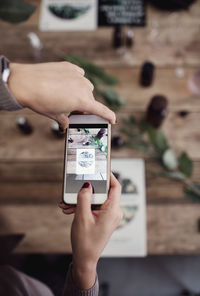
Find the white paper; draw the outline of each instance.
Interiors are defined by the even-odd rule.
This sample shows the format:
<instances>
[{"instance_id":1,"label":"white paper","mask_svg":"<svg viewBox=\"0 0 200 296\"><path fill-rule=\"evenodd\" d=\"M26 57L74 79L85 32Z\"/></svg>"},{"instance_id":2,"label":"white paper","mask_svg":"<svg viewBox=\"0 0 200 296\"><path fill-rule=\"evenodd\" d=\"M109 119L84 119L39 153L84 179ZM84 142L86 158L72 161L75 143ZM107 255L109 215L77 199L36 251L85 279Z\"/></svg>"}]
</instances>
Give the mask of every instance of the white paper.
<instances>
[{"instance_id":1,"label":"white paper","mask_svg":"<svg viewBox=\"0 0 200 296\"><path fill-rule=\"evenodd\" d=\"M109 242L104 251L102 256L117 257L141 257L146 256L147 252L146 233L146 203L145 180L145 167L143 159L113 159L111 162L111 167L112 171L119 172L121 177L130 179L135 184L137 192L136 193L122 194L121 201L121 207L123 211L124 215L122 226L115 231L112 236Z\"/></svg>"},{"instance_id":2,"label":"white paper","mask_svg":"<svg viewBox=\"0 0 200 296\"><path fill-rule=\"evenodd\" d=\"M97 27L97 0L42 0L39 26L40 30L45 31L58 31L63 30L67 31L80 30L95 30Z\"/></svg>"},{"instance_id":3,"label":"white paper","mask_svg":"<svg viewBox=\"0 0 200 296\"><path fill-rule=\"evenodd\" d=\"M90 174L94 175L95 173L95 149L76 149L76 173L77 175L82 174Z\"/></svg>"}]
</instances>

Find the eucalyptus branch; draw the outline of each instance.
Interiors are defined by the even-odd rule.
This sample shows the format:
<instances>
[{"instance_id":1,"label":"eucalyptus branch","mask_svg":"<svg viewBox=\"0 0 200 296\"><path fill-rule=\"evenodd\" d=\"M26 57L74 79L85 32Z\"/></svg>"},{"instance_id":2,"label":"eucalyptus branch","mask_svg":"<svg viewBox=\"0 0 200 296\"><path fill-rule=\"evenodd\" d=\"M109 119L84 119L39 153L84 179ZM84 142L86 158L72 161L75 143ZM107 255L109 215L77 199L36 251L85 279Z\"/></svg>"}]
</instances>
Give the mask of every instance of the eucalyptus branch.
<instances>
[{"instance_id":1,"label":"eucalyptus branch","mask_svg":"<svg viewBox=\"0 0 200 296\"><path fill-rule=\"evenodd\" d=\"M180 182L183 182L185 195L189 198L195 201L200 201L200 184L193 182L191 179L193 171L193 163L190 157L186 152L182 152L178 158L176 154L170 146L163 132L154 128L148 123L144 121L137 122L132 115L130 118L122 120L123 126L121 132L126 138L126 146L136 149L145 154L149 156L152 150L154 152L151 154L158 162L163 169L161 172L157 172L155 175L176 180ZM147 136L148 140L144 140L145 136Z\"/></svg>"},{"instance_id":2,"label":"eucalyptus branch","mask_svg":"<svg viewBox=\"0 0 200 296\"><path fill-rule=\"evenodd\" d=\"M191 181L192 180L187 180L184 182L187 188L188 189L195 193L197 196L198 194L200 198L200 186L197 187L196 185L200 185L196 183Z\"/></svg>"}]
</instances>

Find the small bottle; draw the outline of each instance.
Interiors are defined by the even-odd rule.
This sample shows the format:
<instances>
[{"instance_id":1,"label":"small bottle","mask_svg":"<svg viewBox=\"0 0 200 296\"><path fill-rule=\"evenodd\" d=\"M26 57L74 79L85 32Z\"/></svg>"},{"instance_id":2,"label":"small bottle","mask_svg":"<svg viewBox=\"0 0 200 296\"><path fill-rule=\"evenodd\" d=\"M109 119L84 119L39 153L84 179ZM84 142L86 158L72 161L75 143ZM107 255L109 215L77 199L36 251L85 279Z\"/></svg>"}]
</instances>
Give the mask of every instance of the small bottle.
<instances>
[{"instance_id":1,"label":"small bottle","mask_svg":"<svg viewBox=\"0 0 200 296\"><path fill-rule=\"evenodd\" d=\"M103 137L106 132L106 129L105 128L101 128L95 137L96 138L100 139L99 140Z\"/></svg>"},{"instance_id":2,"label":"small bottle","mask_svg":"<svg viewBox=\"0 0 200 296\"><path fill-rule=\"evenodd\" d=\"M22 116L18 117L16 122L18 127L22 133L28 135L32 133L33 132L33 128L26 118L24 117L20 117Z\"/></svg>"},{"instance_id":3,"label":"small bottle","mask_svg":"<svg viewBox=\"0 0 200 296\"><path fill-rule=\"evenodd\" d=\"M131 48L133 46L134 42L134 33L132 29L130 28L129 27L126 31L125 43L127 48Z\"/></svg>"},{"instance_id":4,"label":"small bottle","mask_svg":"<svg viewBox=\"0 0 200 296\"><path fill-rule=\"evenodd\" d=\"M167 111L168 101L164 96L160 95L155 95L151 100L149 105L147 109L146 120L148 122L155 128L159 128L161 125L167 114Z\"/></svg>"},{"instance_id":5,"label":"small bottle","mask_svg":"<svg viewBox=\"0 0 200 296\"><path fill-rule=\"evenodd\" d=\"M119 136L115 135L117 136L113 136L111 140L111 145L113 149L118 149L122 147L123 147L124 143L123 139Z\"/></svg>"},{"instance_id":6,"label":"small bottle","mask_svg":"<svg viewBox=\"0 0 200 296\"><path fill-rule=\"evenodd\" d=\"M122 47L123 43L123 36L122 27L120 25L116 25L114 28L113 39L113 48L117 48L115 49Z\"/></svg>"},{"instance_id":7,"label":"small bottle","mask_svg":"<svg viewBox=\"0 0 200 296\"><path fill-rule=\"evenodd\" d=\"M57 122L53 122L51 126L51 130L55 137L58 138L64 138L65 134L60 132L59 124Z\"/></svg>"},{"instance_id":8,"label":"small bottle","mask_svg":"<svg viewBox=\"0 0 200 296\"><path fill-rule=\"evenodd\" d=\"M154 77L155 67L153 63L149 61L148 61L144 63L142 67L140 80L140 84L145 87L147 87L151 85L153 81Z\"/></svg>"}]
</instances>

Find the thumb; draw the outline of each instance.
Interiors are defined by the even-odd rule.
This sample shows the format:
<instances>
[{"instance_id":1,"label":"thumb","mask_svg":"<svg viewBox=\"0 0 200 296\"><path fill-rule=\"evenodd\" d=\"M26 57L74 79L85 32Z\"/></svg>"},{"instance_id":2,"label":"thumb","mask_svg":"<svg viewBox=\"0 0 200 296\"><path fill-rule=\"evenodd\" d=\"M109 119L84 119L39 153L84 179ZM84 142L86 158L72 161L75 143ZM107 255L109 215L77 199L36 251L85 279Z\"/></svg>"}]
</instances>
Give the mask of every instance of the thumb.
<instances>
[{"instance_id":1,"label":"thumb","mask_svg":"<svg viewBox=\"0 0 200 296\"><path fill-rule=\"evenodd\" d=\"M67 114L63 113L57 115L56 114L55 119L58 123L60 127L63 131L65 131L69 124L69 119Z\"/></svg>"},{"instance_id":2,"label":"thumb","mask_svg":"<svg viewBox=\"0 0 200 296\"><path fill-rule=\"evenodd\" d=\"M56 121L57 121L57 122L62 130L64 132L68 126L69 124L69 119L68 117L69 113L67 114L63 113L57 114L47 113L43 113L43 115L45 115L50 118Z\"/></svg>"},{"instance_id":3,"label":"thumb","mask_svg":"<svg viewBox=\"0 0 200 296\"><path fill-rule=\"evenodd\" d=\"M88 217L92 214L91 210L92 192L92 187L90 183L89 182L85 182L87 183L84 183L81 189L78 194L77 201L77 206L75 216L79 215L83 217Z\"/></svg>"}]
</instances>

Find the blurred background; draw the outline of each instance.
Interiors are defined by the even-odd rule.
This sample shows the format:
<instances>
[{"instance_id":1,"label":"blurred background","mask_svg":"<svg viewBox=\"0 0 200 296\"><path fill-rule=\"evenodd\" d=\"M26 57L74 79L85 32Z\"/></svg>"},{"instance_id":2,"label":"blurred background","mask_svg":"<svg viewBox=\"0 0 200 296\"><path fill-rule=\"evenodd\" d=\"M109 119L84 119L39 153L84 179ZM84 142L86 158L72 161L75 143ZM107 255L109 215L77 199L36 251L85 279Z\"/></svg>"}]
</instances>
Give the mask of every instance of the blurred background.
<instances>
[{"instance_id":1,"label":"blurred background","mask_svg":"<svg viewBox=\"0 0 200 296\"><path fill-rule=\"evenodd\" d=\"M117 112L118 125L112 128L112 158L141 158L145 160L146 183L146 213L143 218L147 231L147 258L137 258L101 258L99 265L100 295L105 296L131 295L144 296L200 295L199 273L200 269L200 147L200 1L164 1L117 0L109 1L61 1L44 1L36 0L23 2L15 0L1 0L0 9L0 55L5 55L11 62L32 63L68 60L84 68L87 76L95 86L95 97ZM57 123L25 109L15 112L0 112L0 264L9 263L50 285L56 295L60 295L68 265L71 260L71 249L69 236L72 217L63 216L56 205L61 201L64 152L64 137L59 133Z\"/></svg>"}]
</instances>

